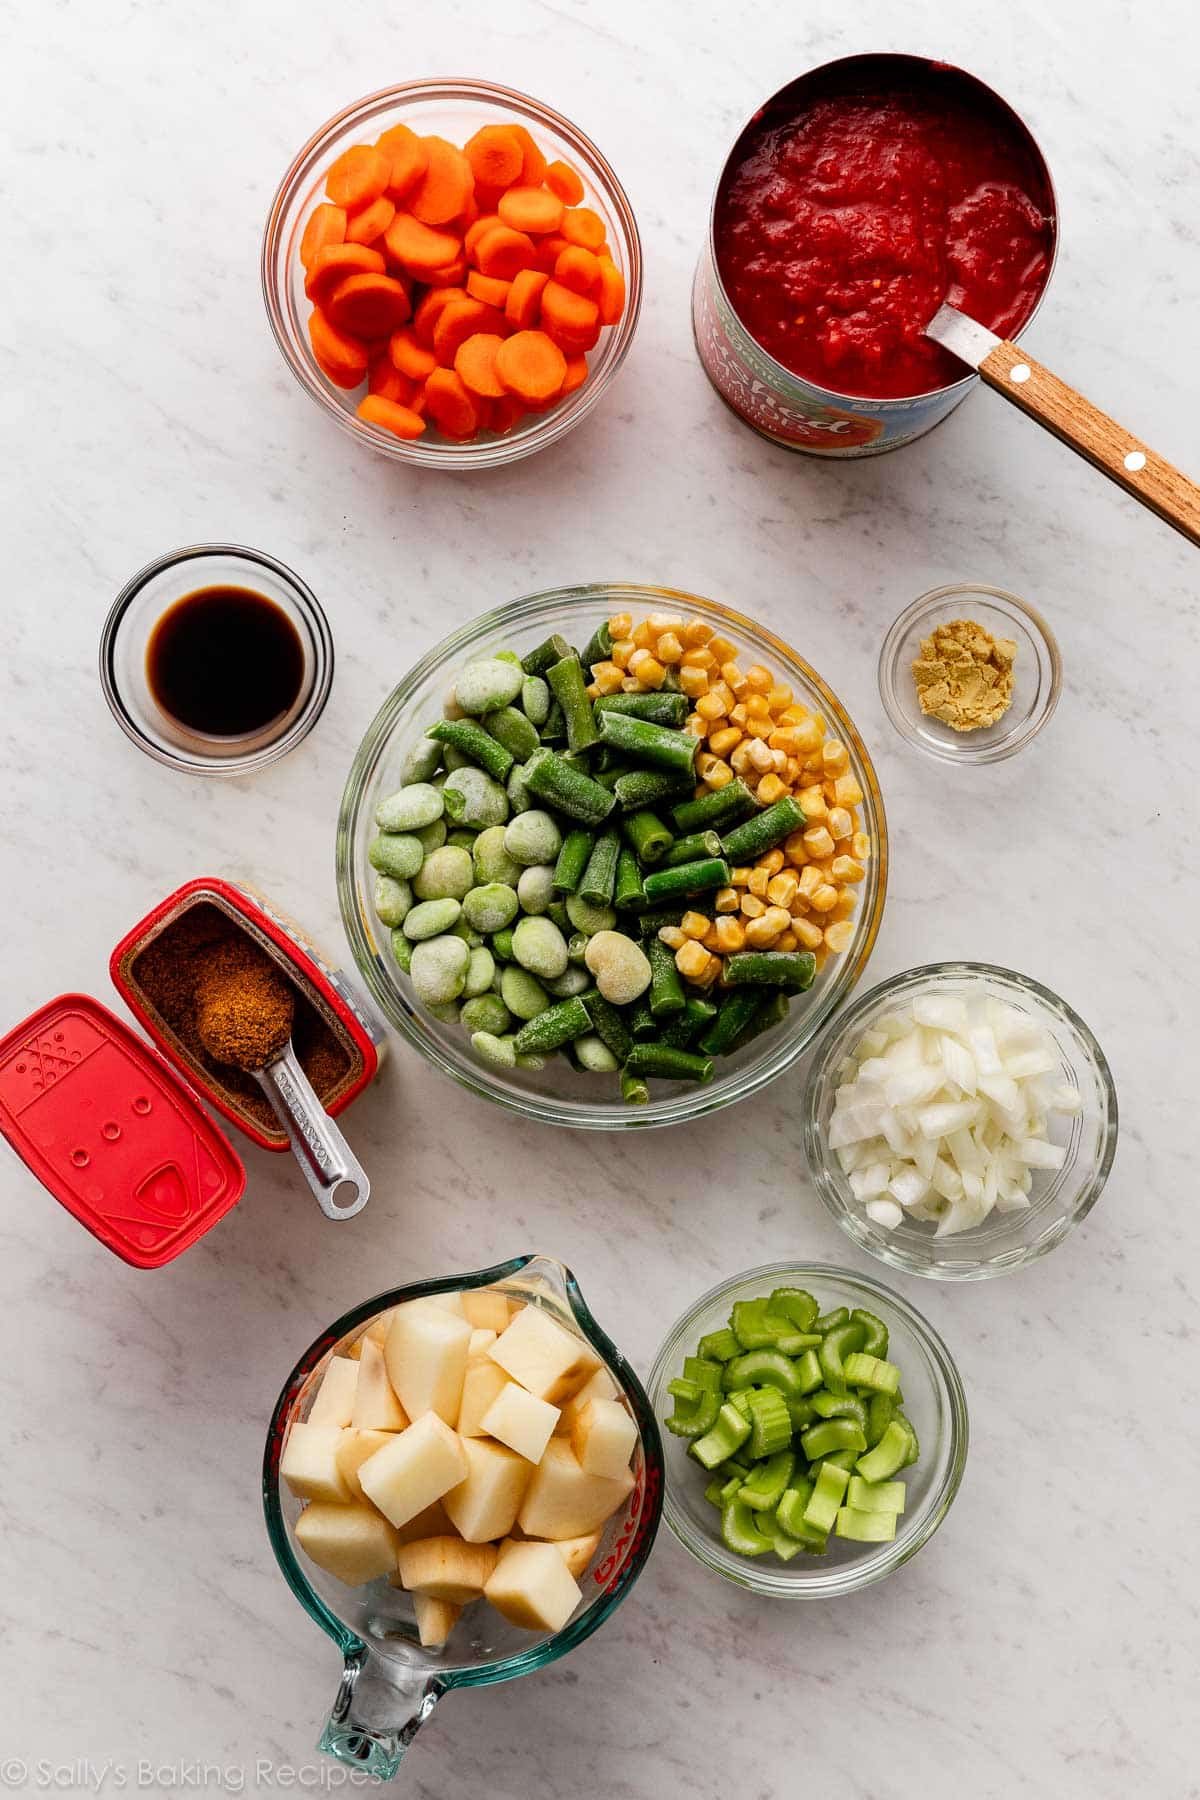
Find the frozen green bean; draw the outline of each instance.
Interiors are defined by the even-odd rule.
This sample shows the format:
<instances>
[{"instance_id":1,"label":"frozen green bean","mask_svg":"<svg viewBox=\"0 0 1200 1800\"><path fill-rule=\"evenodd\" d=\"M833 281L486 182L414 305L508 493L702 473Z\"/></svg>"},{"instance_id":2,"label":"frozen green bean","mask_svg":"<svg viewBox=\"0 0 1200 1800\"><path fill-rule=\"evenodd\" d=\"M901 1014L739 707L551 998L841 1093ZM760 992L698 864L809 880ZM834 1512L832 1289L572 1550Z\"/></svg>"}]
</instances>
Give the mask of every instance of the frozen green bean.
<instances>
[{"instance_id":1,"label":"frozen green bean","mask_svg":"<svg viewBox=\"0 0 1200 1800\"><path fill-rule=\"evenodd\" d=\"M628 847L622 847L618 857L613 898L614 906L619 910L640 910L645 904L641 873L636 856Z\"/></svg>"},{"instance_id":2,"label":"frozen green bean","mask_svg":"<svg viewBox=\"0 0 1200 1800\"><path fill-rule=\"evenodd\" d=\"M673 824L680 833L689 833L721 826L728 830L742 819L750 816L760 810L754 796L740 779L735 779L722 788L709 791L675 806L672 813Z\"/></svg>"},{"instance_id":3,"label":"frozen green bean","mask_svg":"<svg viewBox=\"0 0 1200 1800\"><path fill-rule=\"evenodd\" d=\"M597 907L607 907L612 900L620 842L619 834L614 830L610 829L601 833L594 845L578 889L578 894L581 899Z\"/></svg>"},{"instance_id":4,"label":"frozen green bean","mask_svg":"<svg viewBox=\"0 0 1200 1800\"><path fill-rule=\"evenodd\" d=\"M565 719L568 745L571 751L585 750L597 741L599 735L593 715L591 702L586 691L586 680L580 660L572 653L546 670L546 678L555 697L562 708Z\"/></svg>"},{"instance_id":5,"label":"frozen green bean","mask_svg":"<svg viewBox=\"0 0 1200 1800\"><path fill-rule=\"evenodd\" d=\"M664 859L664 866L669 868L695 861L718 857L722 854L719 834L711 829L693 833L672 843Z\"/></svg>"},{"instance_id":6,"label":"frozen green bean","mask_svg":"<svg viewBox=\"0 0 1200 1800\"><path fill-rule=\"evenodd\" d=\"M516 1035L515 1048L518 1053L541 1053L556 1049L591 1031L591 1021L582 1000L577 996L550 1007L524 1025Z\"/></svg>"},{"instance_id":7,"label":"frozen green bean","mask_svg":"<svg viewBox=\"0 0 1200 1800\"><path fill-rule=\"evenodd\" d=\"M505 706L483 715L484 729L515 757L518 762L522 762L538 747L539 739L537 729L524 713L512 706Z\"/></svg>"},{"instance_id":8,"label":"frozen green bean","mask_svg":"<svg viewBox=\"0 0 1200 1800\"><path fill-rule=\"evenodd\" d=\"M508 750L472 719L438 721L428 729L427 735L461 754L480 767L495 780L504 782L516 760Z\"/></svg>"},{"instance_id":9,"label":"frozen green bean","mask_svg":"<svg viewBox=\"0 0 1200 1800\"><path fill-rule=\"evenodd\" d=\"M694 785L694 773L685 769L639 769L622 772L613 783L613 793L622 810L628 812L657 806L691 790Z\"/></svg>"},{"instance_id":10,"label":"frozen green bean","mask_svg":"<svg viewBox=\"0 0 1200 1800\"><path fill-rule=\"evenodd\" d=\"M706 1083L713 1078L714 1066L711 1058L673 1047L661 1042L638 1043L634 1042L625 1063L625 1070L632 1075L653 1076Z\"/></svg>"},{"instance_id":11,"label":"frozen green bean","mask_svg":"<svg viewBox=\"0 0 1200 1800\"><path fill-rule=\"evenodd\" d=\"M578 828L569 832L564 839L555 865L554 882L557 892L569 894L577 890L592 850L593 834L586 829Z\"/></svg>"},{"instance_id":12,"label":"frozen green bean","mask_svg":"<svg viewBox=\"0 0 1200 1800\"><path fill-rule=\"evenodd\" d=\"M681 979L671 951L656 935L647 940L645 947L651 970L650 1009L656 1021L672 1017L684 1011L686 999Z\"/></svg>"},{"instance_id":13,"label":"frozen green bean","mask_svg":"<svg viewBox=\"0 0 1200 1800\"><path fill-rule=\"evenodd\" d=\"M727 861L718 857L654 871L643 877L643 888L646 901L649 906L680 900L728 886L730 882L730 867Z\"/></svg>"},{"instance_id":14,"label":"frozen green bean","mask_svg":"<svg viewBox=\"0 0 1200 1800\"><path fill-rule=\"evenodd\" d=\"M521 659L521 667L526 675L537 676L544 676L551 666L572 654L570 645L560 634L554 633Z\"/></svg>"},{"instance_id":15,"label":"frozen green bean","mask_svg":"<svg viewBox=\"0 0 1200 1800\"><path fill-rule=\"evenodd\" d=\"M670 729L620 712L606 711L599 715L599 733L604 740L644 764L672 771L682 771L692 776L699 741L690 732Z\"/></svg>"},{"instance_id":16,"label":"frozen green bean","mask_svg":"<svg viewBox=\"0 0 1200 1800\"><path fill-rule=\"evenodd\" d=\"M563 814L584 824L597 825L605 819L614 806L614 796L580 770L565 762L561 756L542 748L535 752L525 765L525 777L527 789Z\"/></svg>"},{"instance_id":17,"label":"frozen green bean","mask_svg":"<svg viewBox=\"0 0 1200 1800\"><path fill-rule=\"evenodd\" d=\"M746 984L784 989L788 992L802 992L811 987L816 971L815 957L808 951L760 951L735 953L726 959L723 978L729 987Z\"/></svg>"},{"instance_id":18,"label":"frozen green bean","mask_svg":"<svg viewBox=\"0 0 1200 1800\"><path fill-rule=\"evenodd\" d=\"M804 826L805 816L798 802L791 795L786 795L753 818L727 831L722 838L722 850L729 861L739 864L750 864L796 830Z\"/></svg>"},{"instance_id":19,"label":"frozen green bean","mask_svg":"<svg viewBox=\"0 0 1200 1800\"><path fill-rule=\"evenodd\" d=\"M620 1011L595 990L586 995L584 1002L596 1035L602 1039L619 1063L624 1063L633 1042Z\"/></svg>"},{"instance_id":20,"label":"frozen green bean","mask_svg":"<svg viewBox=\"0 0 1200 1800\"><path fill-rule=\"evenodd\" d=\"M648 693L616 693L598 697L593 703L594 713L599 714L606 711L621 713L666 727L683 728L688 715L689 703L685 695L660 690Z\"/></svg>"}]
</instances>

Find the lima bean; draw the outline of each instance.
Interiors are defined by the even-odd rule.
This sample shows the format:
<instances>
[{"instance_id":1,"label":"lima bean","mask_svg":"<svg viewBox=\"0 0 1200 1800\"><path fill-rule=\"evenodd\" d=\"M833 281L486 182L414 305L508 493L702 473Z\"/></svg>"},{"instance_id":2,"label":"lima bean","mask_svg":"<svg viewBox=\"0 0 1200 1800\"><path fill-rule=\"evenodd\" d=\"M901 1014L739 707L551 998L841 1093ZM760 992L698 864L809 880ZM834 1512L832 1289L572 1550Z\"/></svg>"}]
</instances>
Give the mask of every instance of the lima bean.
<instances>
[{"instance_id":1,"label":"lima bean","mask_svg":"<svg viewBox=\"0 0 1200 1800\"><path fill-rule=\"evenodd\" d=\"M495 962L490 950L483 946L470 949L467 973L462 992L468 999L483 995L490 988L495 972Z\"/></svg>"},{"instance_id":2,"label":"lima bean","mask_svg":"<svg viewBox=\"0 0 1200 1800\"><path fill-rule=\"evenodd\" d=\"M576 893L571 893L565 900L566 911L571 924L578 930L590 937L601 931L612 931L616 924L618 917L612 908L589 901Z\"/></svg>"},{"instance_id":3,"label":"lima bean","mask_svg":"<svg viewBox=\"0 0 1200 1800\"><path fill-rule=\"evenodd\" d=\"M472 1046L476 1052L487 1060L505 1067L515 1067L517 1061L514 1038L510 1036L498 1036L487 1031L476 1031L471 1038Z\"/></svg>"},{"instance_id":4,"label":"lima bean","mask_svg":"<svg viewBox=\"0 0 1200 1800\"><path fill-rule=\"evenodd\" d=\"M555 862L562 844L561 833L557 824L547 811L531 808L520 813L509 822L505 832L504 847L508 854L524 867Z\"/></svg>"},{"instance_id":5,"label":"lima bean","mask_svg":"<svg viewBox=\"0 0 1200 1800\"><path fill-rule=\"evenodd\" d=\"M515 919L519 910L519 900L514 888L505 883L493 882L471 888L463 899L463 913L472 927L487 934L501 931Z\"/></svg>"},{"instance_id":6,"label":"lima bean","mask_svg":"<svg viewBox=\"0 0 1200 1800\"><path fill-rule=\"evenodd\" d=\"M505 1034L510 1028L512 1021L510 1013L499 996L493 993L484 993L466 1000L462 1007L460 1017L464 1029L471 1034L477 1031L484 1031L497 1036Z\"/></svg>"},{"instance_id":7,"label":"lima bean","mask_svg":"<svg viewBox=\"0 0 1200 1800\"><path fill-rule=\"evenodd\" d=\"M442 747L436 741L422 738L407 755L402 765L400 779L403 786L429 781L442 764Z\"/></svg>"},{"instance_id":8,"label":"lima bean","mask_svg":"<svg viewBox=\"0 0 1200 1800\"><path fill-rule=\"evenodd\" d=\"M551 693L547 682L538 676L527 676L523 679L520 697L520 705L526 716L535 727L540 727L545 723L549 715L551 700Z\"/></svg>"},{"instance_id":9,"label":"lima bean","mask_svg":"<svg viewBox=\"0 0 1200 1800\"><path fill-rule=\"evenodd\" d=\"M418 873L425 854L419 839L413 835L380 833L371 842L368 848L368 859L375 870L399 880L409 880Z\"/></svg>"},{"instance_id":10,"label":"lima bean","mask_svg":"<svg viewBox=\"0 0 1200 1800\"><path fill-rule=\"evenodd\" d=\"M413 944L404 934L400 927L395 927L390 934L390 940L393 956L399 967L406 973L410 972L412 960Z\"/></svg>"},{"instance_id":11,"label":"lima bean","mask_svg":"<svg viewBox=\"0 0 1200 1800\"><path fill-rule=\"evenodd\" d=\"M493 656L468 663L457 677L454 687L454 700L463 712L471 716L479 716L511 704L521 692L523 673L519 665Z\"/></svg>"},{"instance_id":12,"label":"lima bean","mask_svg":"<svg viewBox=\"0 0 1200 1800\"><path fill-rule=\"evenodd\" d=\"M524 764L516 764L509 773L506 784L506 792L513 815L518 815L530 810L535 803L527 788L524 777Z\"/></svg>"},{"instance_id":13,"label":"lima bean","mask_svg":"<svg viewBox=\"0 0 1200 1800\"><path fill-rule=\"evenodd\" d=\"M517 962L534 975L544 979L555 979L564 973L568 965L567 943L560 929L549 917L524 917L515 925L513 932L513 952Z\"/></svg>"},{"instance_id":14,"label":"lima bean","mask_svg":"<svg viewBox=\"0 0 1200 1800\"><path fill-rule=\"evenodd\" d=\"M376 808L375 821L380 830L388 832L404 832L415 831L434 822L442 816L443 808L442 791L426 782L416 782L405 786L379 802Z\"/></svg>"},{"instance_id":15,"label":"lima bean","mask_svg":"<svg viewBox=\"0 0 1200 1800\"><path fill-rule=\"evenodd\" d=\"M427 854L441 847L446 843L448 835L445 818L438 818L425 827L420 828L413 833L418 839Z\"/></svg>"},{"instance_id":16,"label":"lima bean","mask_svg":"<svg viewBox=\"0 0 1200 1800\"><path fill-rule=\"evenodd\" d=\"M476 880L478 884L501 883L515 887L520 875L520 866L505 850L504 843L507 827L499 825L482 830L474 840L473 851Z\"/></svg>"},{"instance_id":17,"label":"lima bean","mask_svg":"<svg viewBox=\"0 0 1200 1800\"><path fill-rule=\"evenodd\" d=\"M412 954L411 977L416 994L427 1006L434 1007L455 1001L462 992L469 964L470 952L461 939L449 936L439 936L417 943Z\"/></svg>"},{"instance_id":18,"label":"lima bean","mask_svg":"<svg viewBox=\"0 0 1200 1800\"><path fill-rule=\"evenodd\" d=\"M577 1062L585 1071L597 1073L611 1073L616 1071L619 1065L617 1059L599 1037L588 1034L576 1039L573 1046Z\"/></svg>"},{"instance_id":19,"label":"lima bean","mask_svg":"<svg viewBox=\"0 0 1200 1800\"><path fill-rule=\"evenodd\" d=\"M518 880L517 891L522 910L528 915L537 915L545 913L554 900L554 864L531 865L523 870Z\"/></svg>"},{"instance_id":20,"label":"lima bean","mask_svg":"<svg viewBox=\"0 0 1200 1800\"><path fill-rule=\"evenodd\" d=\"M529 1021L548 1009L550 1000L538 981L524 969L509 963L501 972L500 992L505 1005L512 1014L524 1021Z\"/></svg>"},{"instance_id":21,"label":"lima bean","mask_svg":"<svg viewBox=\"0 0 1200 1800\"><path fill-rule=\"evenodd\" d=\"M459 900L449 897L445 897L421 902L412 908L406 917L401 928L406 936L414 942L428 940L451 931L458 921L462 910ZM469 954L469 948L462 940L455 938L455 942L462 945L464 960Z\"/></svg>"},{"instance_id":22,"label":"lima bean","mask_svg":"<svg viewBox=\"0 0 1200 1800\"><path fill-rule=\"evenodd\" d=\"M471 853L465 848L446 846L434 850L428 855L413 882L413 891L419 901L430 901L450 898L461 901L474 883L474 868Z\"/></svg>"},{"instance_id":23,"label":"lima bean","mask_svg":"<svg viewBox=\"0 0 1200 1800\"><path fill-rule=\"evenodd\" d=\"M549 992L557 999L567 999L583 993L593 985L588 971L572 963L562 975L547 984Z\"/></svg>"},{"instance_id":24,"label":"lima bean","mask_svg":"<svg viewBox=\"0 0 1200 1800\"><path fill-rule=\"evenodd\" d=\"M373 898L375 914L383 925L390 927L399 926L414 902L413 892L409 882L384 874L377 874Z\"/></svg>"},{"instance_id":25,"label":"lima bean","mask_svg":"<svg viewBox=\"0 0 1200 1800\"><path fill-rule=\"evenodd\" d=\"M480 829L504 823L509 816L509 802L504 787L478 767L471 765L455 769L448 777L442 791L446 813L454 825L466 825Z\"/></svg>"},{"instance_id":26,"label":"lima bean","mask_svg":"<svg viewBox=\"0 0 1200 1800\"><path fill-rule=\"evenodd\" d=\"M610 930L602 930L590 938L586 955L587 968L594 974L600 995L614 1005L626 1005L637 999L650 985L652 974L650 962L641 947L622 933Z\"/></svg>"}]
</instances>

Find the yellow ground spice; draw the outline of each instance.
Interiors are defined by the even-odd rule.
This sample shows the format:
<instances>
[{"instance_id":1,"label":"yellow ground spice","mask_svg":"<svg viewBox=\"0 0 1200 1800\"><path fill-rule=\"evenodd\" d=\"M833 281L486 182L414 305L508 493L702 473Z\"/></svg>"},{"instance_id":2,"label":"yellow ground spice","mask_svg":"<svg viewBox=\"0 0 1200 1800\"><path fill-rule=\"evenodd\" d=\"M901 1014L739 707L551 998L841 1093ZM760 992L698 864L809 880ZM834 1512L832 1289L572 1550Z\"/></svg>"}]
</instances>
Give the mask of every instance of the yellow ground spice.
<instances>
[{"instance_id":1,"label":"yellow ground spice","mask_svg":"<svg viewBox=\"0 0 1200 1800\"><path fill-rule=\"evenodd\" d=\"M961 618L939 624L930 635L922 639L920 656L911 665L922 713L936 718L957 732L968 732L996 724L1011 704L1013 691L1013 667L1017 646L1011 639L997 638L976 621Z\"/></svg>"}]
</instances>

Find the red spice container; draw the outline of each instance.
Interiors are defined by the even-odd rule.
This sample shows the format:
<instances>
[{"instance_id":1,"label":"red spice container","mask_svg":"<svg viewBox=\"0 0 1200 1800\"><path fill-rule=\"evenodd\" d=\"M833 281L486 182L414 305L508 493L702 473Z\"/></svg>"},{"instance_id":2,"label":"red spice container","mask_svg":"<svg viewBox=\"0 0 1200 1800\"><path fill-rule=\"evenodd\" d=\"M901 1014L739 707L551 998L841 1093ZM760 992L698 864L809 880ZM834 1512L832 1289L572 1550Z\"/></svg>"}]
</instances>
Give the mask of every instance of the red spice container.
<instances>
[{"instance_id":1,"label":"red spice container","mask_svg":"<svg viewBox=\"0 0 1200 1800\"><path fill-rule=\"evenodd\" d=\"M723 168L693 289L693 326L700 361L717 392L746 423L773 440L817 456L853 457L878 454L921 437L960 404L977 379L920 334L944 298L1015 338L1036 313L1058 253L1054 189L1041 151L1019 116L985 84L960 69L919 57L875 54L844 58L809 71L768 100L744 127ZM1012 292L1000 291L1007 256Z\"/></svg>"},{"instance_id":2,"label":"red spice container","mask_svg":"<svg viewBox=\"0 0 1200 1800\"><path fill-rule=\"evenodd\" d=\"M232 1144L199 1104L201 1097L266 1149L287 1151L288 1141L253 1079L211 1062L189 1028L186 983L176 979L189 958L230 932L247 933L284 970L297 994L294 1047L328 1114L341 1113L376 1075L384 1047L383 1031L338 970L328 964L300 930L250 891L216 878L201 878L173 892L127 933L109 959L113 982L157 1046L158 1055L101 1003L85 995L61 995L0 1039L0 1130L49 1191L112 1251L136 1267L162 1267L210 1229L242 1196L246 1172Z\"/></svg>"}]
</instances>

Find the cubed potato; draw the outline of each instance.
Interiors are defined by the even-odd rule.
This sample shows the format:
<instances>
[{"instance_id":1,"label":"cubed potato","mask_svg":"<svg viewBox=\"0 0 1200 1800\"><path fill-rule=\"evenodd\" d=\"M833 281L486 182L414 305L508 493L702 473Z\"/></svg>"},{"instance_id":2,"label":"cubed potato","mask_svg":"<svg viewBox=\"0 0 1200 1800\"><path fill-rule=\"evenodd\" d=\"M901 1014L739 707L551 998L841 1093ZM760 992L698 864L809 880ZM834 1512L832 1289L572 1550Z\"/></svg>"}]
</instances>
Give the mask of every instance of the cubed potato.
<instances>
[{"instance_id":1,"label":"cubed potato","mask_svg":"<svg viewBox=\"0 0 1200 1800\"><path fill-rule=\"evenodd\" d=\"M380 1349L384 1347L395 1309L389 1309L375 1317L367 1327L364 1336L379 1345Z\"/></svg>"},{"instance_id":2,"label":"cubed potato","mask_svg":"<svg viewBox=\"0 0 1200 1800\"><path fill-rule=\"evenodd\" d=\"M344 1437L350 1435L340 1426L297 1421L291 1426L280 1462L280 1474L294 1495L302 1499L335 1504L348 1502L354 1495L340 1467L338 1453Z\"/></svg>"},{"instance_id":3,"label":"cubed potato","mask_svg":"<svg viewBox=\"0 0 1200 1800\"><path fill-rule=\"evenodd\" d=\"M571 1396L599 1365L599 1360L582 1340L568 1331L540 1307L530 1305L523 1308L487 1352L517 1383L539 1398L554 1404Z\"/></svg>"},{"instance_id":4,"label":"cubed potato","mask_svg":"<svg viewBox=\"0 0 1200 1800\"><path fill-rule=\"evenodd\" d=\"M296 1539L307 1556L319 1566L349 1586L360 1586L395 1569L398 1552L395 1533L378 1511L365 1505L333 1505L317 1502L306 1507L295 1526Z\"/></svg>"},{"instance_id":5,"label":"cubed potato","mask_svg":"<svg viewBox=\"0 0 1200 1800\"><path fill-rule=\"evenodd\" d=\"M440 1307L460 1317L466 1317L463 1294L458 1291L453 1291L427 1296L429 1303Z\"/></svg>"},{"instance_id":6,"label":"cubed potato","mask_svg":"<svg viewBox=\"0 0 1200 1800\"><path fill-rule=\"evenodd\" d=\"M338 1467L354 1501L371 1503L361 1488L358 1478L358 1471L362 1463L388 1444L394 1434L376 1430L357 1430L351 1429L342 1433L337 1452Z\"/></svg>"},{"instance_id":7,"label":"cubed potato","mask_svg":"<svg viewBox=\"0 0 1200 1800\"><path fill-rule=\"evenodd\" d=\"M469 1361L465 1375L457 1427L460 1436L466 1438L482 1435L482 1419L499 1393L509 1384L508 1377L502 1369L486 1356L476 1361Z\"/></svg>"},{"instance_id":8,"label":"cubed potato","mask_svg":"<svg viewBox=\"0 0 1200 1800\"><path fill-rule=\"evenodd\" d=\"M481 1420L482 1432L495 1438L531 1463L539 1461L552 1435L559 1416L558 1409L511 1381L507 1381Z\"/></svg>"},{"instance_id":9,"label":"cubed potato","mask_svg":"<svg viewBox=\"0 0 1200 1800\"><path fill-rule=\"evenodd\" d=\"M436 1413L426 1412L360 1466L358 1476L363 1492L395 1526L400 1526L441 1497L465 1478L469 1469L460 1438Z\"/></svg>"},{"instance_id":10,"label":"cubed potato","mask_svg":"<svg viewBox=\"0 0 1200 1800\"><path fill-rule=\"evenodd\" d=\"M635 1486L631 1470L615 1480L586 1473L580 1466L567 1440L552 1438L535 1470L518 1518L521 1527L529 1537L552 1539L577 1538L596 1530L624 1501Z\"/></svg>"},{"instance_id":11,"label":"cubed potato","mask_svg":"<svg viewBox=\"0 0 1200 1800\"><path fill-rule=\"evenodd\" d=\"M330 1360L307 1414L307 1422L315 1425L350 1426L360 1365L348 1357L334 1356Z\"/></svg>"},{"instance_id":12,"label":"cubed potato","mask_svg":"<svg viewBox=\"0 0 1200 1800\"><path fill-rule=\"evenodd\" d=\"M637 1439L637 1428L631 1416L618 1401L611 1399L590 1399L577 1415L570 1442L577 1460L586 1473L618 1480L627 1470Z\"/></svg>"},{"instance_id":13,"label":"cubed potato","mask_svg":"<svg viewBox=\"0 0 1200 1800\"><path fill-rule=\"evenodd\" d=\"M574 1395L563 1403L560 1419L556 1429L556 1435L569 1435L573 1429L576 1418L584 1405L592 1398L619 1399L620 1390L606 1368L600 1366Z\"/></svg>"},{"instance_id":14,"label":"cubed potato","mask_svg":"<svg viewBox=\"0 0 1200 1800\"><path fill-rule=\"evenodd\" d=\"M412 1592L419 1592L460 1606L480 1597L495 1565L497 1552L493 1544L469 1544L458 1537L438 1537L415 1541L399 1548L397 1561L398 1571L404 1588Z\"/></svg>"},{"instance_id":15,"label":"cubed potato","mask_svg":"<svg viewBox=\"0 0 1200 1800\"><path fill-rule=\"evenodd\" d=\"M421 1644L428 1648L439 1648L444 1646L462 1610L459 1606L423 1593L413 1593L414 1612Z\"/></svg>"},{"instance_id":16,"label":"cubed potato","mask_svg":"<svg viewBox=\"0 0 1200 1800\"><path fill-rule=\"evenodd\" d=\"M465 1316L474 1327L481 1329L490 1329L498 1335L506 1329L510 1319L509 1303L505 1295L493 1289L477 1289L464 1291L461 1297Z\"/></svg>"},{"instance_id":17,"label":"cubed potato","mask_svg":"<svg viewBox=\"0 0 1200 1800\"><path fill-rule=\"evenodd\" d=\"M401 1545L415 1541L420 1538L455 1535L455 1531L439 1499L397 1528L397 1538Z\"/></svg>"},{"instance_id":18,"label":"cubed potato","mask_svg":"<svg viewBox=\"0 0 1200 1800\"><path fill-rule=\"evenodd\" d=\"M468 1360L476 1359L482 1356L496 1340L498 1335L495 1330L483 1328L473 1328L468 1347Z\"/></svg>"},{"instance_id":19,"label":"cubed potato","mask_svg":"<svg viewBox=\"0 0 1200 1800\"><path fill-rule=\"evenodd\" d=\"M441 1505L461 1536L470 1543L488 1542L506 1536L515 1521L532 1473L531 1464L513 1450L484 1438L469 1438L461 1441L468 1463L468 1473L463 1482L445 1494Z\"/></svg>"},{"instance_id":20,"label":"cubed potato","mask_svg":"<svg viewBox=\"0 0 1200 1800\"><path fill-rule=\"evenodd\" d=\"M451 1426L458 1417L472 1326L462 1317L426 1298L396 1308L385 1346L386 1368L393 1388L410 1419L414 1420L431 1410Z\"/></svg>"},{"instance_id":21,"label":"cubed potato","mask_svg":"<svg viewBox=\"0 0 1200 1800\"><path fill-rule=\"evenodd\" d=\"M369 1337L361 1340L359 1372L350 1425L357 1430L399 1431L405 1429L410 1421L393 1388L387 1373L383 1349Z\"/></svg>"},{"instance_id":22,"label":"cubed potato","mask_svg":"<svg viewBox=\"0 0 1200 1800\"><path fill-rule=\"evenodd\" d=\"M552 1543L510 1542L504 1548L484 1589L485 1597L511 1623L526 1629L557 1632L568 1622L582 1597L581 1590L568 1569L565 1560Z\"/></svg>"},{"instance_id":23,"label":"cubed potato","mask_svg":"<svg viewBox=\"0 0 1200 1800\"><path fill-rule=\"evenodd\" d=\"M600 1544L602 1533L597 1531L572 1539L555 1540L553 1546L564 1559L571 1575L578 1580L586 1571Z\"/></svg>"}]
</instances>

